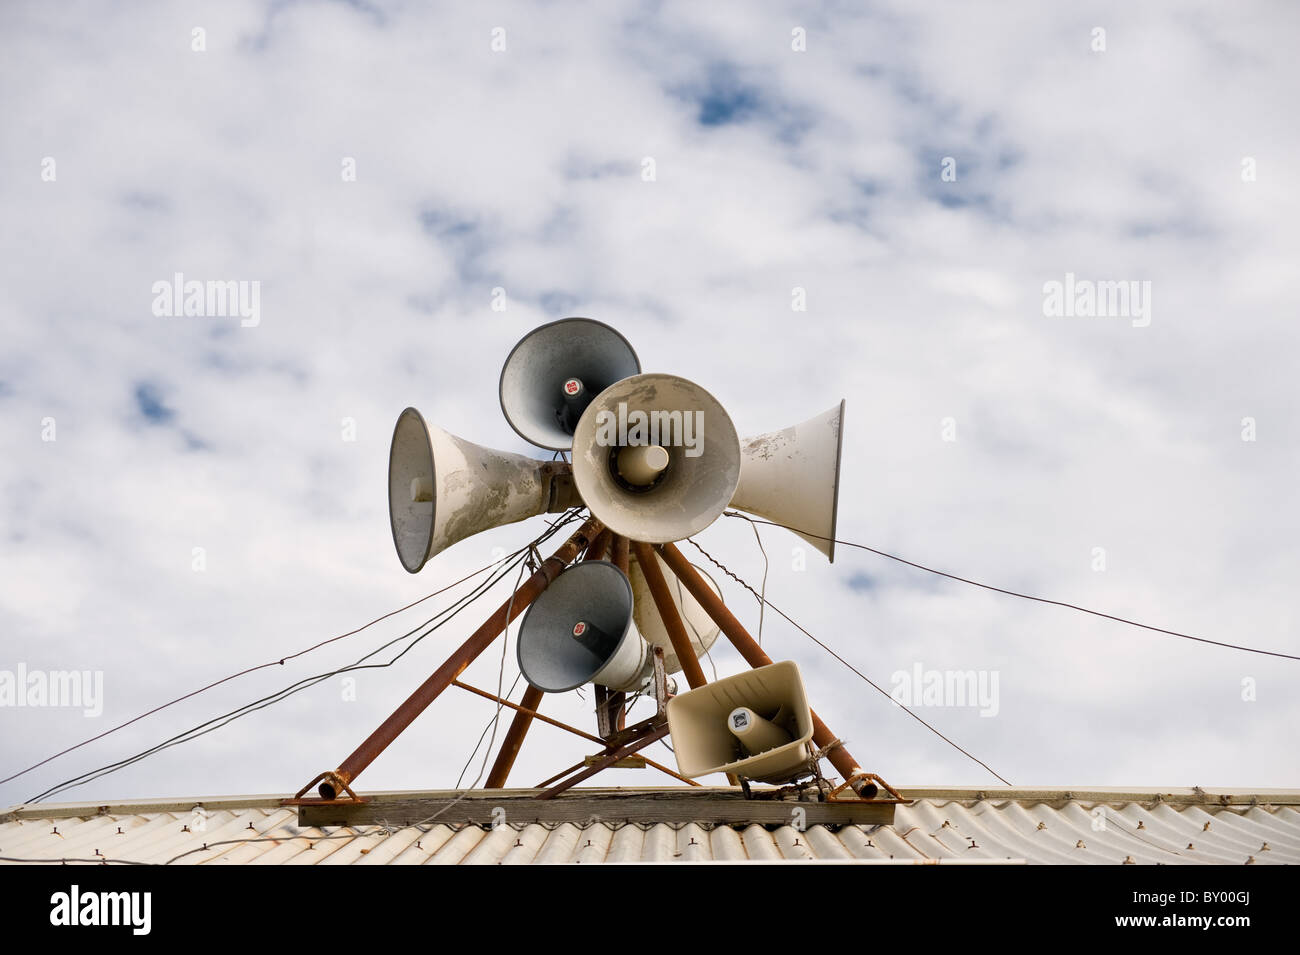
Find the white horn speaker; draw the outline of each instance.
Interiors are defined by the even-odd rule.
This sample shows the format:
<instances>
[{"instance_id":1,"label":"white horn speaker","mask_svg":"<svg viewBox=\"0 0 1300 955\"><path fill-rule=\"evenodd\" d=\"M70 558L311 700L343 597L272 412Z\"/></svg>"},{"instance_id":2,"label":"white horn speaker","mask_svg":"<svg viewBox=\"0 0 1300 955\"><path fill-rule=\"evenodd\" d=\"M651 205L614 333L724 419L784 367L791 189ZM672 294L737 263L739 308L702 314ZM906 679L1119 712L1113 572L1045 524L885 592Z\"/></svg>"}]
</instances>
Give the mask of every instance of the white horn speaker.
<instances>
[{"instance_id":1,"label":"white horn speaker","mask_svg":"<svg viewBox=\"0 0 1300 955\"><path fill-rule=\"evenodd\" d=\"M833 563L845 401L798 425L741 441L741 479L729 506L763 517L790 528L824 554Z\"/></svg>"},{"instance_id":2,"label":"white horn speaker","mask_svg":"<svg viewBox=\"0 0 1300 955\"><path fill-rule=\"evenodd\" d=\"M713 396L694 382L672 375L652 373L632 376L606 388L587 406L573 437L573 470L577 489L591 513L615 533L641 542L664 543L685 539L709 526L731 502L740 477L741 463L739 440L730 417Z\"/></svg>"},{"instance_id":3,"label":"white horn speaker","mask_svg":"<svg viewBox=\"0 0 1300 955\"><path fill-rule=\"evenodd\" d=\"M647 643L664 648L665 673L678 673L682 668L636 556L632 554L629 570L629 576L634 596L634 618L637 628ZM720 632L719 627L681 583L661 557L655 556L667 584L674 604L697 656L702 658L715 642ZM696 567L697 572L720 599L722 595L716 583L705 571Z\"/></svg>"},{"instance_id":4,"label":"white horn speaker","mask_svg":"<svg viewBox=\"0 0 1300 955\"><path fill-rule=\"evenodd\" d=\"M762 782L784 782L810 771L809 743L813 734L812 715L797 665L789 660L746 671L673 697L667 705L668 722L679 771L690 778L716 773L728 773Z\"/></svg>"},{"instance_id":5,"label":"white horn speaker","mask_svg":"<svg viewBox=\"0 0 1300 955\"><path fill-rule=\"evenodd\" d=\"M503 366L499 384L500 405L511 427L528 442L550 450L569 450L575 426L593 398L613 383L641 372L636 352L620 333L599 321L574 316L534 328L515 345Z\"/></svg>"},{"instance_id":6,"label":"white horn speaker","mask_svg":"<svg viewBox=\"0 0 1300 955\"><path fill-rule=\"evenodd\" d=\"M479 532L548 512L557 512L581 503L574 495L571 471L563 462L548 462L482 447L427 424L415 408L406 408L399 417L392 437L388 475L390 520L394 542L403 567L410 573L418 572L431 557L455 543Z\"/></svg>"},{"instance_id":7,"label":"white horn speaker","mask_svg":"<svg viewBox=\"0 0 1300 955\"><path fill-rule=\"evenodd\" d=\"M545 692L563 692L594 682L617 690L637 690L654 675L646 644L632 626L633 596L628 578L614 565L605 561L586 561L565 569L526 610L518 633L517 658L521 672L530 685Z\"/></svg>"}]
</instances>

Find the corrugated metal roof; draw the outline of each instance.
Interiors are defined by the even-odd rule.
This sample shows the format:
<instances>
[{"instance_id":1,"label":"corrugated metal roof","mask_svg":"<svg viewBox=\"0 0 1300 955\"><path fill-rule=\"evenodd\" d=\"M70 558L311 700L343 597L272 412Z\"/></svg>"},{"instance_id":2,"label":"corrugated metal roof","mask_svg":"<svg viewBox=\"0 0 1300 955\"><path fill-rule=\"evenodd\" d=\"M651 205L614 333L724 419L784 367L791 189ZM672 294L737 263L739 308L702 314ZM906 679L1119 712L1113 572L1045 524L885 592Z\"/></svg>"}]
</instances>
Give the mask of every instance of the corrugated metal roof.
<instances>
[{"instance_id":1,"label":"corrugated metal roof","mask_svg":"<svg viewBox=\"0 0 1300 955\"><path fill-rule=\"evenodd\" d=\"M898 806L893 826L795 827L754 825L573 823L488 826L439 824L390 830L380 826L302 828L294 809L279 806L280 797L260 797L18 807L0 815L0 856L3 860L228 865L249 863L327 865L794 861L1091 864L1291 864L1300 862L1300 791L1206 795L1200 791L902 789L911 802Z\"/></svg>"}]
</instances>

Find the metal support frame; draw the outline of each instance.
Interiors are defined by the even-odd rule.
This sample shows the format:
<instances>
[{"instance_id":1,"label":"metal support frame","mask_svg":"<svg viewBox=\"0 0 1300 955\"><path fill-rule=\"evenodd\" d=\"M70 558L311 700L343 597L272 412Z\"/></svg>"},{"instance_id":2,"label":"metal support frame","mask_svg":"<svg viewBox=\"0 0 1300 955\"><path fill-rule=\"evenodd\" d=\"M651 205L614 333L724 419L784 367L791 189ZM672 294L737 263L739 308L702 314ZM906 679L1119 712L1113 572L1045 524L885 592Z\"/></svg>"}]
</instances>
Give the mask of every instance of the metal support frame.
<instances>
[{"instance_id":1,"label":"metal support frame","mask_svg":"<svg viewBox=\"0 0 1300 955\"><path fill-rule=\"evenodd\" d=\"M628 538L621 535L613 534L611 548L610 559L625 575L629 574L629 563L630 543Z\"/></svg>"},{"instance_id":2,"label":"metal support frame","mask_svg":"<svg viewBox=\"0 0 1300 955\"><path fill-rule=\"evenodd\" d=\"M621 691L615 691L596 683L594 692L598 735L606 740L623 727L625 719L626 694Z\"/></svg>"},{"instance_id":3,"label":"metal support frame","mask_svg":"<svg viewBox=\"0 0 1300 955\"><path fill-rule=\"evenodd\" d=\"M591 761L587 759L542 782L537 788L544 788L578 769L583 771L553 786L534 798L549 799L600 772L662 737L668 734L666 711L668 697L663 648L656 646L653 650L654 685L657 707L654 715L629 727L615 731L603 740L605 750ZM675 772L664 769L672 775L692 785L699 785ZM651 760L646 757L646 764L661 768Z\"/></svg>"},{"instance_id":4,"label":"metal support frame","mask_svg":"<svg viewBox=\"0 0 1300 955\"><path fill-rule=\"evenodd\" d=\"M613 535L611 531L605 529L600 532L588 547L583 557L583 560L598 560L605 559L608 553Z\"/></svg>"},{"instance_id":5,"label":"metal support frame","mask_svg":"<svg viewBox=\"0 0 1300 955\"><path fill-rule=\"evenodd\" d=\"M323 774L318 790L324 800L336 799L341 786L346 792L355 778L451 684L563 570L579 553L588 547L603 528L603 523L590 517L552 556L544 561L526 582L419 687L332 773Z\"/></svg>"},{"instance_id":6,"label":"metal support frame","mask_svg":"<svg viewBox=\"0 0 1300 955\"><path fill-rule=\"evenodd\" d=\"M525 690L521 703L523 708L517 709L484 788L503 788L519 752L532 721L533 715L539 708L545 692L530 685ZM582 557L582 561L601 560L609 548L613 536L611 530L603 529L591 541ZM620 721L615 724L621 728L622 694L618 694L617 713ZM600 706L603 687L597 687L598 716L605 712ZM602 730L601 737L610 735Z\"/></svg>"},{"instance_id":7,"label":"metal support frame","mask_svg":"<svg viewBox=\"0 0 1300 955\"><path fill-rule=\"evenodd\" d=\"M655 546L668 565L750 665L755 668L772 664L772 660L700 576L690 563L672 543ZM814 729L813 739L817 746L825 750L828 759L860 798L869 799L877 795L878 788L863 772L856 760L816 713L811 712Z\"/></svg>"},{"instance_id":8,"label":"metal support frame","mask_svg":"<svg viewBox=\"0 0 1300 955\"><path fill-rule=\"evenodd\" d=\"M573 776L539 794L535 798L539 800L551 799L612 765L625 757L637 752L662 738L668 734L668 725L664 723L602 757L594 764Z\"/></svg>"},{"instance_id":9,"label":"metal support frame","mask_svg":"<svg viewBox=\"0 0 1300 955\"><path fill-rule=\"evenodd\" d=\"M624 729L625 694L596 687L599 736L594 736L536 712L544 693L530 686L519 705L459 681L458 677L580 553L585 560L607 559L628 574L630 552L634 550L686 678L692 689L707 683L657 560L656 552L751 666L760 668L773 662L692 566L672 543L652 546L613 533L591 517L553 555L540 563L530 578L335 770L321 773L300 790L286 805L358 805L368 801L354 792L350 783L449 686L456 685L516 711L485 787L491 789L503 787L534 718L604 745L604 751L567 769L538 786L545 790L533 798L547 801L668 735L666 712L668 696L663 647L653 649L654 685L657 707L655 715ZM841 793L850 788L861 800L870 800L884 787L896 803L902 797L880 777L863 771L846 748L813 711L814 741L846 781L825 796L830 802L844 802ZM700 785L645 757L645 763L693 786ZM320 800L302 798L317 782Z\"/></svg>"},{"instance_id":10,"label":"metal support frame","mask_svg":"<svg viewBox=\"0 0 1300 955\"><path fill-rule=\"evenodd\" d=\"M529 728L533 720L533 715L537 710L544 696L544 692L528 684L521 701L521 709L517 710L502 744L484 787L488 789L503 788Z\"/></svg>"},{"instance_id":11,"label":"metal support frame","mask_svg":"<svg viewBox=\"0 0 1300 955\"><path fill-rule=\"evenodd\" d=\"M651 546L643 542L633 542L632 548L643 573L661 619L667 631L675 654L682 667L682 671L691 690L705 685L706 681L703 671L660 567L659 562Z\"/></svg>"},{"instance_id":12,"label":"metal support frame","mask_svg":"<svg viewBox=\"0 0 1300 955\"><path fill-rule=\"evenodd\" d=\"M529 715L537 720L551 725L596 744L605 745L605 741L576 727L535 711L528 711ZM523 707L489 692L456 679L452 685L497 703L518 712L523 712ZM666 766L646 757L647 765L693 787L700 787L700 784L683 776ZM565 773L557 774L556 779L573 770L566 770ZM533 788L545 788L543 784Z\"/></svg>"}]
</instances>

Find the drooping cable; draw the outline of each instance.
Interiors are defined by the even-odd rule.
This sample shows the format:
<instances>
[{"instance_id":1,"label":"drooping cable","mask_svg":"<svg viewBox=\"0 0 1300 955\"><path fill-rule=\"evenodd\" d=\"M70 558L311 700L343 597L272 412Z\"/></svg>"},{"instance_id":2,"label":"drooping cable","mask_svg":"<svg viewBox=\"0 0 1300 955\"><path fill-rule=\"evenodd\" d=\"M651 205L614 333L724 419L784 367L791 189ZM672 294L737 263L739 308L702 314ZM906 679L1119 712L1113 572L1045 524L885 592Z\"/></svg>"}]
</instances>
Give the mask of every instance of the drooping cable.
<instances>
[{"instance_id":1,"label":"drooping cable","mask_svg":"<svg viewBox=\"0 0 1300 955\"><path fill-rule=\"evenodd\" d=\"M1009 781L990 767L987 763L970 753L908 707L895 700L892 695L877 684L794 620L787 614L761 596L752 586L716 559L691 538L686 539L704 556L724 573L749 591L760 603L765 604L799 630L843 665L905 712L955 749L981 766L1006 785L1012 785Z\"/></svg>"},{"instance_id":2,"label":"drooping cable","mask_svg":"<svg viewBox=\"0 0 1300 955\"><path fill-rule=\"evenodd\" d=\"M580 509L574 508L548 524L548 529L527 545L489 566L497 568L489 579L481 583L450 606L423 623L366 654L350 665L300 680L277 692L207 721L142 752L64 781L26 801L32 804L64 790L80 786L126 767L156 753L215 731L235 720L280 701L294 694L340 674L361 669L380 669L391 666L433 631L444 625L487 592L517 566L522 566L531 548L544 542L577 517ZM364 662L391 646L411 636L428 627L391 659L384 663L368 664Z\"/></svg>"},{"instance_id":3,"label":"drooping cable","mask_svg":"<svg viewBox=\"0 0 1300 955\"><path fill-rule=\"evenodd\" d=\"M1227 643L1154 626L1129 619L1061 601L1021 593L987 584L935 569L865 545L846 540L834 539L836 544L864 550L933 574L995 592L1078 611L1144 629L1184 639L1241 651L1300 661L1298 655ZM781 527L799 534L828 541L833 539L774 522L755 518L727 510L723 516L738 518L755 523Z\"/></svg>"}]
</instances>

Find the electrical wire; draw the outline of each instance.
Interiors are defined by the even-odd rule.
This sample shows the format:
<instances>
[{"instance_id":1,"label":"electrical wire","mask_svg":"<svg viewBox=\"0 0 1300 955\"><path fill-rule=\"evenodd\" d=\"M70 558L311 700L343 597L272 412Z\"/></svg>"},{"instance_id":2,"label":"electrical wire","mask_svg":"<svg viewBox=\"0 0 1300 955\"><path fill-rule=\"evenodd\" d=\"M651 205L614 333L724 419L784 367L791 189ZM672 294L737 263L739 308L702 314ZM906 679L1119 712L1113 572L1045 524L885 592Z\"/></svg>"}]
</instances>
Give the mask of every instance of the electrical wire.
<instances>
[{"instance_id":1,"label":"electrical wire","mask_svg":"<svg viewBox=\"0 0 1300 955\"><path fill-rule=\"evenodd\" d=\"M486 723L470 755L467 759L458 777L454 789L461 790L464 776L483 743L489 731L493 726L499 715L500 705L498 704L496 713ZM523 674L519 674L514 680L509 691L504 697L508 698L514 692Z\"/></svg>"},{"instance_id":2,"label":"electrical wire","mask_svg":"<svg viewBox=\"0 0 1300 955\"><path fill-rule=\"evenodd\" d=\"M764 567L760 595L760 611L758 631L758 642L761 648L765 608L766 608L765 593L769 567L768 557L762 543L756 524L751 524L758 547L763 557Z\"/></svg>"},{"instance_id":3,"label":"electrical wire","mask_svg":"<svg viewBox=\"0 0 1300 955\"><path fill-rule=\"evenodd\" d=\"M525 558L506 609L506 637L503 641L502 653L498 677L496 711L489 725L492 731L479 771L473 782L446 805L434 813L415 823L398 826L393 826L384 821L379 821L379 825L391 834L414 825L418 830L427 831L423 827L451 809L466 797L476 787L486 771L488 758L491 754L501 713L504 708L501 702L507 643L509 622L511 618L515 596L517 594L525 567L530 566ZM546 538L540 538L532 542L525 549L530 555L535 552L536 545ZM511 693L518 682L521 673L512 684ZM579 510L575 508L569 513L576 516ZM458 787L465 771L463 770L458 781ZM472 762L473 752L465 766Z\"/></svg>"},{"instance_id":4,"label":"electrical wire","mask_svg":"<svg viewBox=\"0 0 1300 955\"><path fill-rule=\"evenodd\" d=\"M405 606L389 612L355 629L272 661L244 669L146 711L120 724L50 756L20 771L0 780L1 785L20 777L49 762L84 746L104 738L138 721L239 677L273 666L282 666L289 660L302 656L331 643L359 633L388 618L420 604L488 571L500 561L489 564L456 581Z\"/></svg>"},{"instance_id":5,"label":"electrical wire","mask_svg":"<svg viewBox=\"0 0 1300 955\"><path fill-rule=\"evenodd\" d=\"M451 809L466 797L479 783L487 769L487 763L493 748L501 714L504 708L501 702L506 654L508 643L508 629L512 614L514 600L523 579L523 572L530 565L526 561L520 565L520 571L506 609L506 627L503 636L497 688L497 700L495 712L489 724L491 734L478 773L473 782L446 805L436 812L422 820L417 825L427 824ZM393 827L383 823L384 827L391 833L403 827ZM535 550L536 541L527 548L530 555ZM467 768L478 748L478 744L466 764ZM511 692L518 681L521 675L512 683ZM461 779L459 777L456 785L460 786Z\"/></svg>"},{"instance_id":6,"label":"electrical wire","mask_svg":"<svg viewBox=\"0 0 1300 955\"><path fill-rule=\"evenodd\" d=\"M742 519L755 524L766 524L785 528L799 534L867 551L933 574L999 593L1074 610L1144 629L1180 638L1236 650L1294 660L1300 660L1300 656L1223 642L1157 627L1129 619L1056 600L1025 594L983 583L938 570L868 546L850 541L831 538L794 528L776 522L761 520L728 510L724 516Z\"/></svg>"},{"instance_id":7,"label":"electrical wire","mask_svg":"<svg viewBox=\"0 0 1300 955\"><path fill-rule=\"evenodd\" d=\"M360 669L381 669L391 666L427 636L445 624L488 591L517 566L522 567L531 548L547 540L577 516L579 509L574 507L552 523L538 538L497 562L510 561L507 565L499 567L487 581L481 583L450 606L423 623L366 654L350 665L300 680L281 690L209 720L142 752L64 781L30 799L28 803L38 802L54 794L74 788L115 772L156 753L215 731L237 719L272 705L294 694L340 674ZM363 663L391 646L414 635L424 627L428 628L386 663L368 664Z\"/></svg>"},{"instance_id":8,"label":"electrical wire","mask_svg":"<svg viewBox=\"0 0 1300 955\"><path fill-rule=\"evenodd\" d=\"M906 706L894 699L892 695L877 684L776 606L767 601L749 584L716 559L691 538L686 538L690 543L725 574L740 584L760 601L768 606L832 656L839 662L909 715L951 746L981 766L1007 786L1013 785L988 765L955 742Z\"/></svg>"},{"instance_id":9,"label":"electrical wire","mask_svg":"<svg viewBox=\"0 0 1300 955\"><path fill-rule=\"evenodd\" d=\"M362 669L379 669L393 665L422 639L443 625L499 580L502 575L497 575L440 614L375 649L351 664L331 671L304 678L280 690L193 727L142 752L64 781L26 801L32 804L64 790L74 788L117 771L156 753L215 731L235 720L281 701L301 691L340 674ZM429 627L389 661L379 664L367 664L363 662L395 644L416 634L425 626ZM522 554L506 570L512 569L515 563L522 562ZM435 623L440 615L445 618Z\"/></svg>"}]
</instances>

